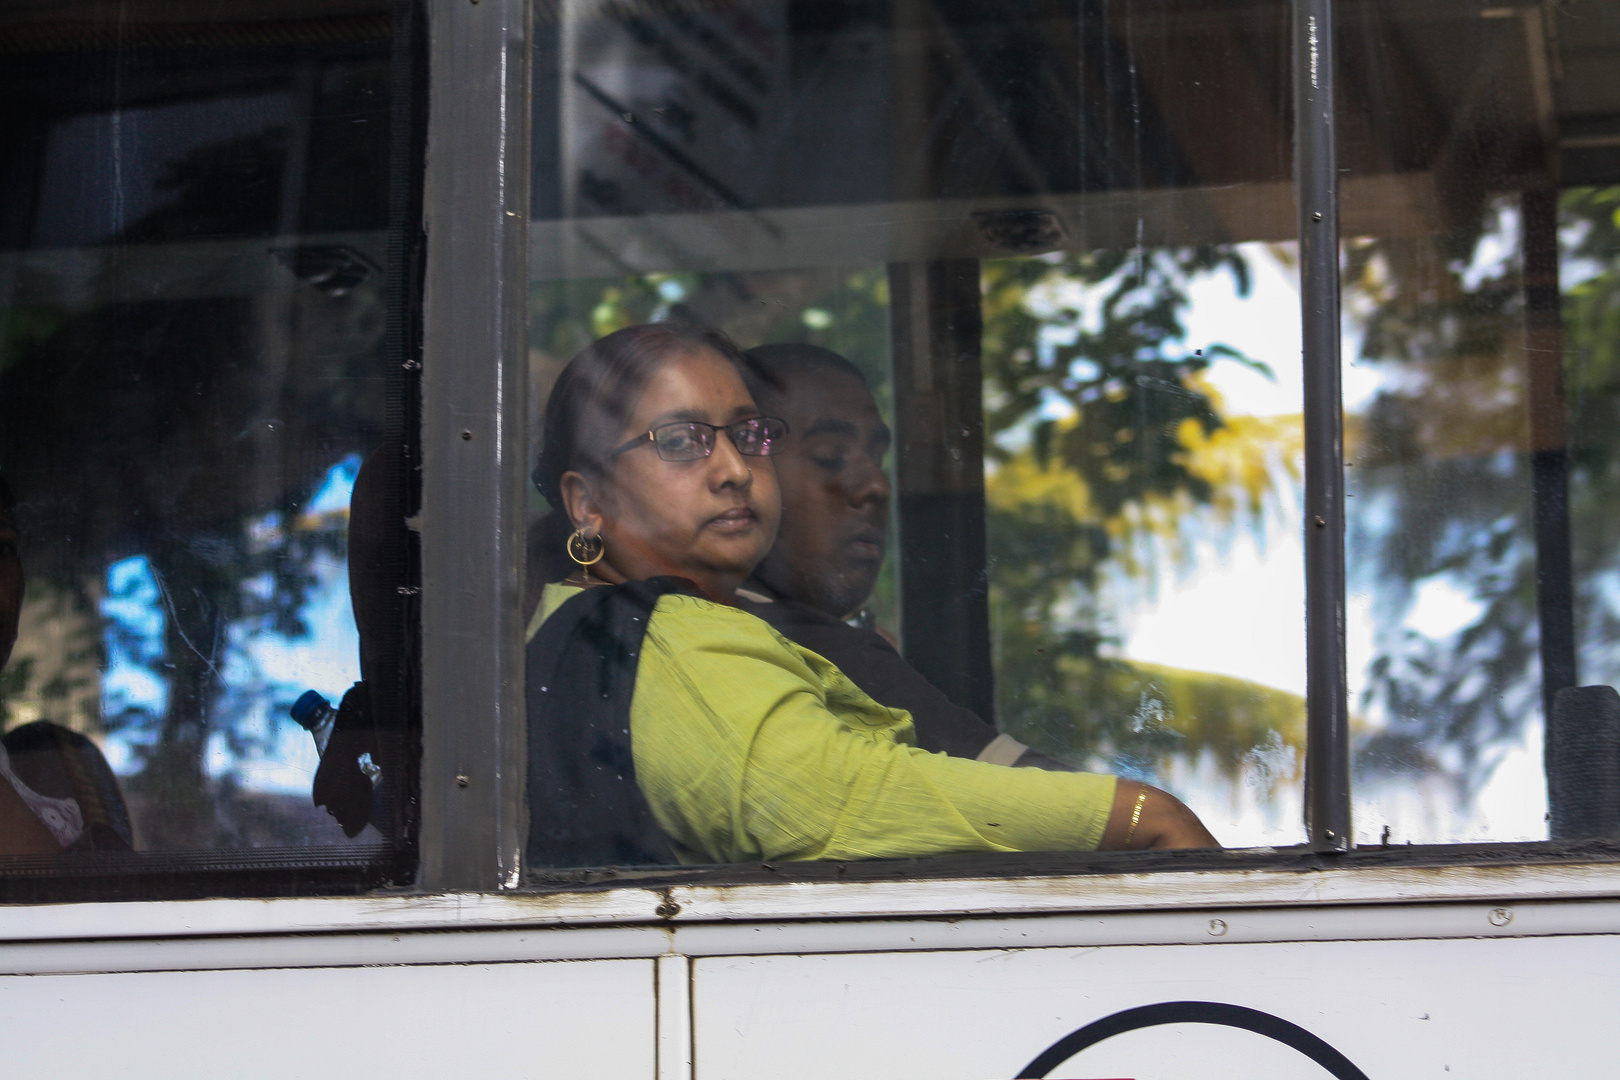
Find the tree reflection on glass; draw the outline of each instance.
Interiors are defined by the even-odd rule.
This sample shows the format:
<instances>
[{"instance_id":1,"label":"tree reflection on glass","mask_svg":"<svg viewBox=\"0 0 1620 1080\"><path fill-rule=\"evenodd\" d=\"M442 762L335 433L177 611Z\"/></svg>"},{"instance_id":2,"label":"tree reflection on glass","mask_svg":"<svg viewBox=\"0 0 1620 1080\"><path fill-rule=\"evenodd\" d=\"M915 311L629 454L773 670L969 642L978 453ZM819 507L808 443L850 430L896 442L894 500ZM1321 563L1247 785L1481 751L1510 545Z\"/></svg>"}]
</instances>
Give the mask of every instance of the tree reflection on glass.
<instances>
[{"instance_id":1,"label":"tree reflection on glass","mask_svg":"<svg viewBox=\"0 0 1620 1080\"><path fill-rule=\"evenodd\" d=\"M1212 766L1204 787L1227 788L1241 777L1274 810L1280 786L1295 779L1303 738L1303 704L1297 696L1242 680L1193 670L1131 661L1118 657L1117 616L1098 599L1105 572L1151 578L1193 570L1200 541L1259 524L1282 490L1298 482L1299 418L1230 415L1207 376L1212 363L1225 358L1270 375L1265 366L1220 343L1194 349L1185 344L1190 282L1202 275L1229 273L1241 298L1249 292L1249 265L1236 248L1206 247L1101 252L986 265L986 407L991 435L987 484L999 718L1013 735L1059 758L1165 784ZM1288 832L1292 823L1271 819L1270 826Z\"/></svg>"},{"instance_id":2,"label":"tree reflection on glass","mask_svg":"<svg viewBox=\"0 0 1620 1080\"><path fill-rule=\"evenodd\" d=\"M1531 761L1512 816L1492 822L1475 801L1511 757L1538 758L1541 717L1536 574L1525 361L1525 309L1518 202L1507 198L1487 202L1455 231L1441 235L1367 238L1346 246L1346 308L1361 339L1358 363L1372 389L1352 400L1348 426L1352 594L1360 593L1371 648L1362 683L1356 771L1380 821L1404 817L1409 837L1434 840L1546 838L1539 808L1544 798ZM1581 683L1616 682L1620 668L1612 643L1620 627L1615 486L1620 476L1620 378L1615 345L1620 313L1620 191L1572 188L1561 195L1559 231L1576 613ZM1423 806L1401 809L1402 793L1427 792Z\"/></svg>"},{"instance_id":3,"label":"tree reflection on glass","mask_svg":"<svg viewBox=\"0 0 1620 1080\"><path fill-rule=\"evenodd\" d=\"M28 642L4 687L9 702L32 700L52 718L109 739L144 848L165 850L308 843L342 838L308 803L307 774L296 796L247 782L242 770L303 752L306 774L314 758L283 713L304 686L266 674L253 651L271 637L292 650L312 636L311 616L334 592L345 599L347 505L311 510L337 469L351 482L360 457L382 443L385 429L384 282L372 255L344 246L387 224L387 59L285 70L267 76L282 92L216 97L117 112L132 133L125 147L118 124L70 124L116 142L96 152L127 155L144 180L140 214L68 259L43 257L0 312L0 461L19 495L33 608L55 606L58 626L84 630L79 667L106 667L81 716L53 702L49 672L29 670ZM349 230L314 253L349 252L341 282L315 265L304 234ZM328 645L355 661L352 624ZM102 195L122 206L121 187ZM318 687L337 697L346 684ZM117 186L117 173L93 181Z\"/></svg>"}]
</instances>

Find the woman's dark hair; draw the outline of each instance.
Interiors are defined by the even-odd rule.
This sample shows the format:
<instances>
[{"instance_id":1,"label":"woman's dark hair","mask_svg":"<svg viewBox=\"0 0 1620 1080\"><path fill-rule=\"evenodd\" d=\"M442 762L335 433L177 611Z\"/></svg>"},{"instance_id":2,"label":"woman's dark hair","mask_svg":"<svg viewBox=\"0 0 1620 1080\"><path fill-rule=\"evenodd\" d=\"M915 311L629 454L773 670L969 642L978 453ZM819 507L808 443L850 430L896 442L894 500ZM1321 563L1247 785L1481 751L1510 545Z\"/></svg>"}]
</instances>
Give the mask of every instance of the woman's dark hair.
<instances>
[{"instance_id":1,"label":"woman's dark hair","mask_svg":"<svg viewBox=\"0 0 1620 1080\"><path fill-rule=\"evenodd\" d=\"M599 339L573 358L556 379L545 410L543 444L532 478L543 497L560 513L563 508L560 493L561 476L569 471L602 473L609 442L622 428L642 389L664 361L702 349L713 350L741 370L745 364L740 350L724 333L715 329L668 322L630 326Z\"/></svg>"}]
</instances>

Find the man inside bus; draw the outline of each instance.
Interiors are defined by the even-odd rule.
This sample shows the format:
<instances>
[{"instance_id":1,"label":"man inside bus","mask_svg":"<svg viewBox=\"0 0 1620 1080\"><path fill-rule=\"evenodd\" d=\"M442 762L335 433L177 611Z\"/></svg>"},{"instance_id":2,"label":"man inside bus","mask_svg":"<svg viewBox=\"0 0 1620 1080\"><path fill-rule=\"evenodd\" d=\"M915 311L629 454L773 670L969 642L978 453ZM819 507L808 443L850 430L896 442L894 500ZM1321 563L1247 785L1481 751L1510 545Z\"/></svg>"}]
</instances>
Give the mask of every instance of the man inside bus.
<instances>
[{"instance_id":1,"label":"man inside bus","mask_svg":"<svg viewBox=\"0 0 1620 1080\"><path fill-rule=\"evenodd\" d=\"M71 848L75 850L127 850L131 847L128 814L112 773L100 751L85 737L49 721L36 721L6 733L0 744L0 855L49 855ZM17 639L25 584L12 493L4 477L0 477L0 671L4 670Z\"/></svg>"},{"instance_id":2,"label":"man inside bus","mask_svg":"<svg viewBox=\"0 0 1620 1080\"><path fill-rule=\"evenodd\" d=\"M783 504L777 542L740 594L747 610L766 621L783 635L833 662L875 701L912 713L918 747L999 764L1066 770L1068 766L1037 753L950 700L904 660L881 631L863 626L863 608L877 579L887 544L890 487L883 461L892 440L862 373L848 359L827 349L805 344L776 344L747 350L745 378L760 408L789 422L788 446L774 461Z\"/></svg>"}]
</instances>

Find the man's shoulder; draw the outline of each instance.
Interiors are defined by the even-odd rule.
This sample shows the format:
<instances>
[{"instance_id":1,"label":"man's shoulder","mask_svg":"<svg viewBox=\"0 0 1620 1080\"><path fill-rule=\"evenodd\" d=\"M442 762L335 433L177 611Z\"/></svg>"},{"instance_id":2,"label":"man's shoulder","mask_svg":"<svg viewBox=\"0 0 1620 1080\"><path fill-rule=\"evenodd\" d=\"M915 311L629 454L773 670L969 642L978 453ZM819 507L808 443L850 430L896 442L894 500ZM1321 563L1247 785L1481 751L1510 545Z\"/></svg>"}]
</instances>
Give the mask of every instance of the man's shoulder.
<instances>
[{"instance_id":1,"label":"man's shoulder","mask_svg":"<svg viewBox=\"0 0 1620 1080\"><path fill-rule=\"evenodd\" d=\"M790 638L799 641L799 634L809 634L824 639L829 637L850 646L866 645L892 651L892 647L879 635L872 631L854 626L830 614L791 600L758 600L739 593L739 606L745 611L759 618Z\"/></svg>"}]
</instances>

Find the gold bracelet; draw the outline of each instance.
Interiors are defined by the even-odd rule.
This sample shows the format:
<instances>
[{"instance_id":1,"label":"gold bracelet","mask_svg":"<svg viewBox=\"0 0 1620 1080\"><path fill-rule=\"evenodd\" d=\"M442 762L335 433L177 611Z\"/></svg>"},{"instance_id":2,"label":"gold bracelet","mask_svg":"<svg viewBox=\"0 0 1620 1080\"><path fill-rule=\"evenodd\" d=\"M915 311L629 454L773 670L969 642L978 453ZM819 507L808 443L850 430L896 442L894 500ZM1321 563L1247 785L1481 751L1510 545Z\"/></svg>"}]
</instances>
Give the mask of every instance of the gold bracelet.
<instances>
[{"instance_id":1,"label":"gold bracelet","mask_svg":"<svg viewBox=\"0 0 1620 1080\"><path fill-rule=\"evenodd\" d=\"M1140 790L1135 802L1131 817L1130 824L1122 845L1125 848L1129 848L1130 843L1137 829L1145 802L1147 798L1147 789L1144 785Z\"/></svg>"}]
</instances>

